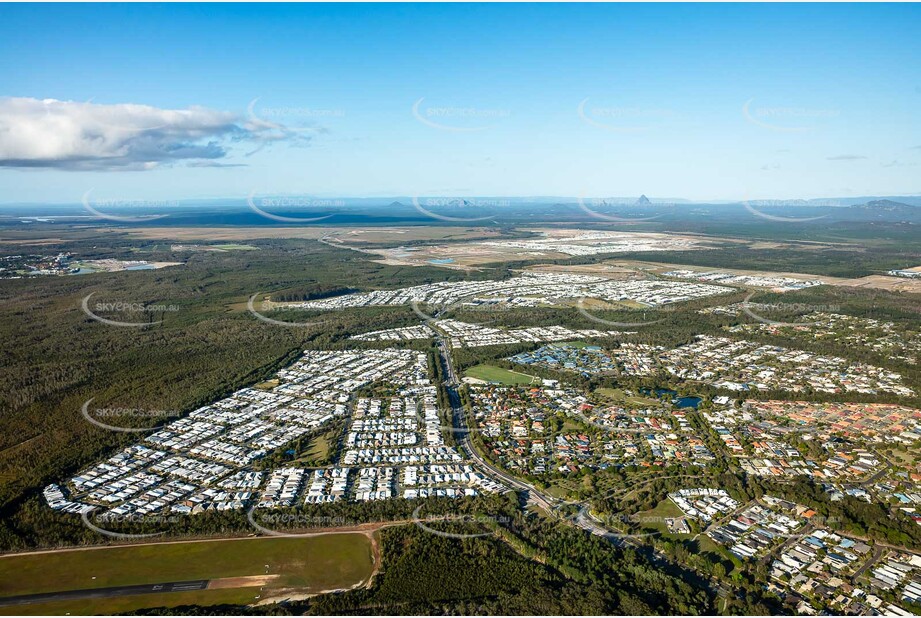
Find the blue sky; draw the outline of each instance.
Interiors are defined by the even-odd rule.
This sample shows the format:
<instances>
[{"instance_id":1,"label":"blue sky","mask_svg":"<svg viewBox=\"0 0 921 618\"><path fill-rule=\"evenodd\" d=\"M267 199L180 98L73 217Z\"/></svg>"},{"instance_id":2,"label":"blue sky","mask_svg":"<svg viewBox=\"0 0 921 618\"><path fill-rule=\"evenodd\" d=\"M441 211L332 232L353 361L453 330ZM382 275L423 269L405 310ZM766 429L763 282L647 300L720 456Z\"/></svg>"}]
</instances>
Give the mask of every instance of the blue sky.
<instances>
[{"instance_id":1,"label":"blue sky","mask_svg":"<svg viewBox=\"0 0 921 618\"><path fill-rule=\"evenodd\" d=\"M464 196L605 195L727 199L916 194L921 192L921 5L673 5L170 5L2 5L0 18L0 202L77 202L88 189L101 196L142 199L244 197L251 193L332 196L447 195Z\"/></svg>"}]
</instances>

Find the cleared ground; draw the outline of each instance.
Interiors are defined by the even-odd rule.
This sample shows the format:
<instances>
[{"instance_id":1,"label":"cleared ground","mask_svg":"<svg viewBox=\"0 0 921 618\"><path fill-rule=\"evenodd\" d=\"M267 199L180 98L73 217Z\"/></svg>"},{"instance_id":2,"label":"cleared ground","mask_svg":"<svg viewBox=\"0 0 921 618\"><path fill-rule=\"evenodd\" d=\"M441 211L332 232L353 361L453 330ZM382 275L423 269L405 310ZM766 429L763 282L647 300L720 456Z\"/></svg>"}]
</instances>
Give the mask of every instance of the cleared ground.
<instances>
[{"instance_id":1,"label":"cleared ground","mask_svg":"<svg viewBox=\"0 0 921 618\"><path fill-rule=\"evenodd\" d=\"M79 613L106 613L162 605L173 607L183 604L254 603L261 598L290 594L303 595L359 586L371 577L375 564L370 537L365 532L298 538L254 538L153 544L0 556L0 597L152 583L206 579L212 582L206 590L62 602L56 601L24 606L2 607L0 612L7 615L33 611L40 614Z\"/></svg>"},{"instance_id":2,"label":"cleared ground","mask_svg":"<svg viewBox=\"0 0 921 618\"><path fill-rule=\"evenodd\" d=\"M384 264L413 266L434 265L457 269L470 269L482 264L524 260L547 259L567 259L570 255L555 250L554 241L589 247L600 241L578 237L593 230L582 228L545 228L535 229L520 227L515 230L539 234L542 236L529 239L540 242L543 247L537 248L487 244L481 241L413 247L408 251L405 247L373 249L367 251L382 258L376 261ZM706 249L713 239L667 233L635 232L625 232L618 236L611 236L608 241L649 241L664 242L678 240L696 242L695 249Z\"/></svg>"},{"instance_id":3,"label":"cleared ground","mask_svg":"<svg viewBox=\"0 0 921 618\"><path fill-rule=\"evenodd\" d=\"M246 241L258 239L313 239L326 238L332 242L346 244L355 243L396 244L410 241L429 240L454 240L468 238L479 238L501 236L502 232L494 228L472 227L408 226L402 227L284 227L252 226L250 227L163 227L119 228L118 232L124 232L136 237L148 239L164 239L180 241Z\"/></svg>"},{"instance_id":4,"label":"cleared ground","mask_svg":"<svg viewBox=\"0 0 921 618\"><path fill-rule=\"evenodd\" d=\"M835 277L802 273L750 270L727 267L709 267L669 263L632 260L609 260L595 264L573 265L536 265L526 270L531 270L549 272L567 272L616 278L623 278L623 272L643 272L659 274L673 270L690 270L699 272L720 271L738 275L746 275L772 277L788 277L801 280L819 280L825 283L835 285L844 285L851 280Z\"/></svg>"},{"instance_id":5,"label":"cleared ground","mask_svg":"<svg viewBox=\"0 0 921 618\"><path fill-rule=\"evenodd\" d=\"M916 279L901 277L881 275L872 275L865 277L845 280L837 284L844 286L859 287L881 289L889 291L916 294L921 294L921 279Z\"/></svg>"}]
</instances>

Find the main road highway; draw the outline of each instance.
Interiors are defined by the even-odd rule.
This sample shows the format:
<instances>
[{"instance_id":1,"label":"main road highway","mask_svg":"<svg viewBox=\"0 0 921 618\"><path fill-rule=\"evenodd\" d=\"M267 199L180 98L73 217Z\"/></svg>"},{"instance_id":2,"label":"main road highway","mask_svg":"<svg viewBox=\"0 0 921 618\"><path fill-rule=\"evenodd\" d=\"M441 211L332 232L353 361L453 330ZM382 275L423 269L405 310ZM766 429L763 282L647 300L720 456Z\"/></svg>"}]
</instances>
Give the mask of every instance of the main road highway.
<instances>
[{"instance_id":1,"label":"main road highway","mask_svg":"<svg viewBox=\"0 0 921 618\"><path fill-rule=\"evenodd\" d=\"M457 388L460 382L453 364L452 356L441 333L435 328L438 334L436 341L445 375L443 384L451 407L452 429L458 446L483 474L525 495L527 504L536 506L552 515L557 513L557 509L565 503L550 495L542 492L532 485L496 467L479 453L473 444L466 411L461 401ZM617 545L624 545L624 539L613 534L590 516L584 509L574 518L569 519L573 524L593 534L605 537Z\"/></svg>"}]
</instances>

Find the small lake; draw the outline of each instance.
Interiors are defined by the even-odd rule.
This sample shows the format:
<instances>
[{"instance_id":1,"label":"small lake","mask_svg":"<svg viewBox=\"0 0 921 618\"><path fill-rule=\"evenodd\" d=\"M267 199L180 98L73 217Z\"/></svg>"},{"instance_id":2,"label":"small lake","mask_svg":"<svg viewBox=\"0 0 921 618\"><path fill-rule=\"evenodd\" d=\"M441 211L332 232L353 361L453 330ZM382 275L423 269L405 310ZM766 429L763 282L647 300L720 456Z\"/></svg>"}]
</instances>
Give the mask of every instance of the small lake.
<instances>
[{"instance_id":1,"label":"small lake","mask_svg":"<svg viewBox=\"0 0 921 618\"><path fill-rule=\"evenodd\" d=\"M648 395L653 394L657 397L664 395L669 395L673 396L677 395L677 391L671 389L659 388L652 389L646 388L641 388L640 393L644 395Z\"/></svg>"},{"instance_id":2,"label":"small lake","mask_svg":"<svg viewBox=\"0 0 921 618\"><path fill-rule=\"evenodd\" d=\"M702 400L700 397L692 396L676 397L678 392L672 389L658 388L652 389L644 388L640 390L641 394L646 395L654 394L654 396L659 397L666 395L672 397L672 403L680 408L692 408L697 409Z\"/></svg>"}]
</instances>

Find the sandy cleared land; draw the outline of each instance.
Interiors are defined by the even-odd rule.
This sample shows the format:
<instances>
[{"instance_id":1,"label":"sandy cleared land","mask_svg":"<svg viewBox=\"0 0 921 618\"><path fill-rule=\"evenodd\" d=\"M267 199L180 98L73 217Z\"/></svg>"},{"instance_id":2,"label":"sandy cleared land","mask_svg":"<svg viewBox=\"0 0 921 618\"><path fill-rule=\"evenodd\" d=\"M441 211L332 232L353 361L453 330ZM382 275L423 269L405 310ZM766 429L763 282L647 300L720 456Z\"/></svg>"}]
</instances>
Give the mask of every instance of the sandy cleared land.
<instances>
[{"instance_id":1,"label":"sandy cleared land","mask_svg":"<svg viewBox=\"0 0 921 618\"><path fill-rule=\"evenodd\" d=\"M899 277L882 275L873 275L865 277L843 280L835 285L880 289L890 291L917 294L921 294L921 279L911 279L903 277Z\"/></svg>"},{"instance_id":2,"label":"sandy cleared land","mask_svg":"<svg viewBox=\"0 0 921 618\"><path fill-rule=\"evenodd\" d=\"M242 576L238 577L229 577L209 580L207 589L212 590L234 588L264 586L281 576L277 574L270 574L268 575Z\"/></svg>"},{"instance_id":3,"label":"sandy cleared land","mask_svg":"<svg viewBox=\"0 0 921 618\"><path fill-rule=\"evenodd\" d=\"M708 249L715 239L685 235L642 232L629 232L580 228L517 228L537 235L526 239L508 239L498 238L493 241L473 241L455 244L371 249L367 252L381 257L378 262L391 265L408 266L434 265L456 269L471 269L483 264L512 261L542 259L565 259L574 255L564 249L568 247L591 248L601 243L648 243L666 248L676 243L682 243L680 249Z\"/></svg>"},{"instance_id":4,"label":"sandy cleared land","mask_svg":"<svg viewBox=\"0 0 921 618\"><path fill-rule=\"evenodd\" d=\"M466 243L456 246L446 245L421 247L377 249L368 251L382 258L373 261L384 264L399 266L415 266L436 265L444 268L468 270L484 263L512 261L522 259L555 259L567 257L563 254L554 252L531 252L508 248L491 247L476 243Z\"/></svg>"},{"instance_id":5,"label":"sandy cleared land","mask_svg":"<svg viewBox=\"0 0 921 618\"><path fill-rule=\"evenodd\" d=\"M652 267L630 266L603 262L594 264L574 265L540 264L527 267L524 271L535 272L562 273L570 273L600 276L616 280L625 280L643 278L639 273L643 271L650 272Z\"/></svg>"},{"instance_id":6,"label":"sandy cleared land","mask_svg":"<svg viewBox=\"0 0 921 618\"><path fill-rule=\"evenodd\" d=\"M531 270L549 272L568 272L609 277L618 279L625 278L625 274L640 272L659 274L673 270L680 269L694 270L699 272L720 271L739 275L776 276L788 277L801 280L819 280L831 285L845 285L848 279L803 273L766 271L761 271L719 267L705 267L701 266L629 260L610 260L601 263L580 265L536 265L526 270Z\"/></svg>"},{"instance_id":7,"label":"sandy cleared land","mask_svg":"<svg viewBox=\"0 0 921 618\"><path fill-rule=\"evenodd\" d=\"M260 239L313 239L328 238L331 242L346 244L355 243L396 244L410 241L427 240L455 240L467 238L497 237L502 234L499 230L480 227L448 227L426 226L384 227L282 227L255 226L251 227L167 227L121 228L113 231L123 232L135 237L147 239L185 241L246 241Z\"/></svg>"},{"instance_id":8,"label":"sandy cleared land","mask_svg":"<svg viewBox=\"0 0 921 618\"><path fill-rule=\"evenodd\" d=\"M137 266L144 266L144 268L134 268L134 270L142 270L159 269L174 266L180 266L184 264L183 262L168 262L164 261L156 262L146 262L142 265L130 263L123 260L101 259L99 260L86 260L75 262L76 266L97 272L119 272L129 270Z\"/></svg>"}]
</instances>

